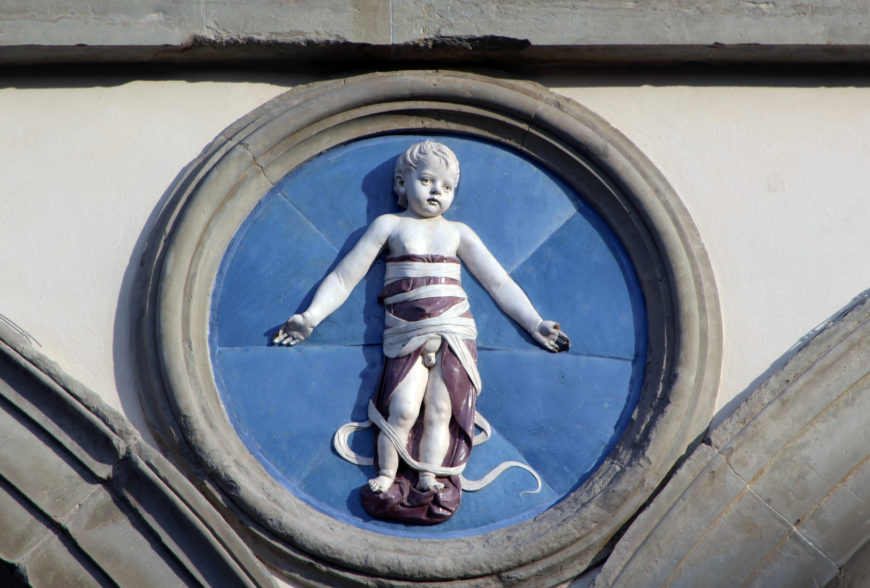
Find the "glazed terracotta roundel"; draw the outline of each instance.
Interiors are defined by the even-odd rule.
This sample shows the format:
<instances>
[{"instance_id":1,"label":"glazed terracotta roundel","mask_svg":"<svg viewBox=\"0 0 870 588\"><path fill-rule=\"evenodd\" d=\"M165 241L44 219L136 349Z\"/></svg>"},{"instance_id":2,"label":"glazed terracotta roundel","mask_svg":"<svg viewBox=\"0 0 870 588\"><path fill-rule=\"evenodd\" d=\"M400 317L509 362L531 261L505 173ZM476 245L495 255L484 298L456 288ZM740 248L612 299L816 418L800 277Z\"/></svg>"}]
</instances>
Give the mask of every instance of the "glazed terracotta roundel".
<instances>
[{"instance_id":1,"label":"glazed terracotta roundel","mask_svg":"<svg viewBox=\"0 0 870 588\"><path fill-rule=\"evenodd\" d=\"M642 295L634 271L616 235L576 192L552 173L509 148L457 134L433 137L453 149L461 162L461 179L454 203L446 216L472 227L545 318L556 318L573 338L570 352L552 355L539 347L495 305L481 285L465 270L462 280L478 327L478 359L483 387L477 408L494 428L491 440L473 450L464 476L475 480L506 459L529 464L543 478L541 493L521 493L535 487L535 479L521 470L510 470L480 492L465 492L457 514L442 525L423 527L374 520L360 507L359 490L375 473L374 468L349 464L336 455L331 436L344 422L365 420L368 400L376 389L382 368L383 307L376 298L384 282L383 255L345 303L302 343L291 348L270 345L271 333L291 314L306 309L316 286L378 215L398 211L392 180L394 159L409 145L432 136L395 134L353 141L317 156L281 179L243 223L224 257L212 297L209 341L216 380L230 419L251 453L291 492L318 510L352 525L393 535L435 537L473 534L516 523L541 513L577 487L604 458L624 429L640 394L646 351L646 321ZM351 439L359 454L372 455L373 434L364 431Z\"/></svg>"}]
</instances>

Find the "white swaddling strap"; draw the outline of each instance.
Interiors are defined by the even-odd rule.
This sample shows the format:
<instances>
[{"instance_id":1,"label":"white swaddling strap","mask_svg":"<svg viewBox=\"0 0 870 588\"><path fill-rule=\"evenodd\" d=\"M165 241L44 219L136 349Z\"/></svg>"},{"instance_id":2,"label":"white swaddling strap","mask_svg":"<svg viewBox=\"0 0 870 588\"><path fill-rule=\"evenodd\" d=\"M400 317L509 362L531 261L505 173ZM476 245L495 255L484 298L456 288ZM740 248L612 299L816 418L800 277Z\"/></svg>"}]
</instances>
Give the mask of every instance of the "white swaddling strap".
<instances>
[{"instance_id":1,"label":"white swaddling strap","mask_svg":"<svg viewBox=\"0 0 870 588\"><path fill-rule=\"evenodd\" d=\"M386 262L385 281L385 286L400 279L408 278L429 277L441 277L452 278L457 280L461 280L461 267L459 263L445 262L395 262Z\"/></svg>"},{"instance_id":2,"label":"white swaddling strap","mask_svg":"<svg viewBox=\"0 0 870 588\"><path fill-rule=\"evenodd\" d=\"M454 284L433 284L431 285L421 286L409 291L396 294L388 297L382 301L385 305L428 298L439 297L455 297L465 299L467 298L465 291L460 285Z\"/></svg>"},{"instance_id":3,"label":"white swaddling strap","mask_svg":"<svg viewBox=\"0 0 870 588\"><path fill-rule=\"evenodd\" d=\"M393 358L406 356L421 346L429 339L436 336L444 339L461 363L477 393L482 391L481 379L473 356L463 340L476 340L477 332L473 318L460 316L470 310L464 290L459 285L437 284L418 288L386 298L384 304L435 297L459 297L464 299L439 315L417 321L406 321L394 315L388 311L385 316L385 328L383 338L383 351L386 356Z\"/></svg>"},{"instance_id":4,"label":"white swaddling strap","mask_svg":"<svg viewBox=\"0 0 870 588\"><path fill-rule=\"evenodd\" d=\"M369 466L374 465L374 458L361 455L352 450L349 445L349 437L352 433L370 428L374 425L371 419L359 422L351 421L341 426L334 435L333 440L334 447L339 455L348 462L358 465ZM481 414L475 411L474 423L480 430L473 438L472 445L477 446L487 441L491 436L491 426Z\"/></svg>"},{"instance_id":5,"label":"white swaddling strap","mask_svg":"<svg viewBox=\"0 0 870 588\"><path fill-rule=\"evenodd\" d=\"M422 463L412 458L397 433L382 416L370 399L368 407L368 420L361 422L350 422L340 427L333 436L333 444L338 454L348 462L358 465L369 466L374 465L373 457L362 456L349 448L349 435L359 430L364 430L375 425L385 434L397 451L402 460L415 470L429 472L442 477L460 475L463 490L471 492L481 490L490 484L506 470L512 467L518 467L528 472L536 479L537 489L521 491L520 495L530 493L539 493L542 487L542 480L535 470L526 464L512 460L503 462L478 480L470 480L461 475L466 465L448 467ZM475 411L474 424L481 429L481 433L474 435L473 446L481 444L490 438L491 426L479 413Z\"/></svg>"}]
</instances>

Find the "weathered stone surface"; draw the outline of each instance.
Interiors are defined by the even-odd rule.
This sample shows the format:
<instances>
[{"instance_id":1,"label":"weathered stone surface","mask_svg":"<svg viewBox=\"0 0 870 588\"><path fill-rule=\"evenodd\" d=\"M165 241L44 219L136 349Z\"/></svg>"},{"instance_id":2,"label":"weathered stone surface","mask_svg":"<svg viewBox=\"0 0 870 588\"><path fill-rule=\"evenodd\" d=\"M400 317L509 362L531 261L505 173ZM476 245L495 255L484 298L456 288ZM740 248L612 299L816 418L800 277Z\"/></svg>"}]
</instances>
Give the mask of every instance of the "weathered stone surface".
<instances>
[{"instance_id":1,"label":"weathered stone surface","mask_svg":"<svg viewBox=\"0 0 870 588\"><path fill-rule=\"evenodd\" d=\"M784 450L788 443L800 443L794 436L803 434L798 429L799 425L815 423L818 417L830 428L830 417L821 417L824 411L837 409L828 405L835 399L829 395L811 394L815 390L824 389L851 394L851 402L860 402L867 384L857 386L857 390L850 390L865 373L858 367L866 363L866 350L863 343L870 334L870 325L865 323L843 339L836 342L836 347L826 351L792 381L750 421L738 430L732 429L730 421L722 424L736 435L721 450L728 458L730 465L746 480L752 480L771 458L770 452ZM860 431L862 425L851 422L842 425L854 431ZM758 451L757 445L765 446L765 451ZM790 452L800 451L799 447L791 447ZM715 439L720 440L723 436L716 434Z\"/></svg>"},{"instance_id":2,"label":"weathered stone surface","mask_svg":"<svg viewBox=\"0 0 870 588\"><path fill-rule=\"evenodd\" d=\"M745 486L730 469L724 459L706 445L701 445L681 467L675 480L690 480L690 486L682 489L678 483L671 483L664 488L662 496L651 504L648 510L642 513L632 528L642 529L650 522L654 522L664 515L675 523L665 528L648 527L650 533L641 539L650 559L645 565L632 567L618 575L619 584L659 586L664 585L673 571L665 566L656 565L661 561L669 560L676 553L685 554L690 552L696 540L692 530L699 525L706 527L714 524L720 512L735 500ZM618 559L629 556L638 546L636 539L619 541L611 557ZM617 577L612 575L614 568L604 567L596 580L598 586L616 585ZM690 501L683 500L679 497L686 492L699 493L699 499ZM668 509L667 514L657 511L663 507ZM655 541L645 541L654 533Z\"/></svg>"},{"instance_id":3,"label":"weathered stone surface","mask_svg":"<svg viewBox=\"0 0 870 588\"><path fill-rule=\"evenodd\" d=\"M170 2L161 0L112 2L95 2L84 9L80 6L51 0L32 2L24 0L11 0L4 3L0 32L3 45L75 45L80 43L103 46L185 46L203 40L221 43L252 41L266 42L325 43L348 42L370 44L390 44L389 0L322 1L282 2L276 0L247 4L223 0L215 2Z\"/></svg>"},{"instance_id":4,"label":"weathered stone surface","mask_svg":"<svg viewBox=\"0 0 870 588\"><path fill-rule=\"evenodd\" d=\"M111 577L135 583L140 579L147 579L150 584L157 586L170 586L191 583L192 579L180 566L173 565L172 556L161 548L159 543L153 544L148 535L138 532L134 525L139 521L123 510L110 493L99 487L79 508L67 523L67 529L74 540L91 558L99 562L101 568ZM159 561L165 561L165 565L154 565Z\"/></svg>"},{"instance_id":5,"label":"weathered stone surface","mask_svg":"<svg viewBox=\"0 0 870 588\"><path fill-rule=\"evenodd\" d=\"M651 577L661 586L730 585L774 586L823 585L833 581L848 584L870 568L868 501L870 446L866 425L870 399L867 357L870 326L870 292L864 293L806 341L786 364L748 397L732 416L711 432L712 446L700 445L643 514L631 525L603 567L595 585L646 586ZM726 504L714 497L720 494L721 480L705 477L716 462L725 464L739 489L739 496ZM710 463L701 469L695 462Z\"/></svg>"},{"instance_id":6,"label":"weathered stone surface","mask_svg":"<svg viewBox=\"0 0 870 588\"><path fill-rule=\"evenodd\" d=\"M94 489L97 480L68 456L48 438L42 438L13 417L9 412L0 411L0 446L17 449L4 454L4 477L41 510L50 516L60 518L64 517L87 497Z\"/></svg>"},{"instance_id":7,"label":"weathered stone surface","mask_svg":"<svg viewBox=\"0 0 870 588\"><path fill-rule=\"evenodd\" d=\"M0 21L1 63L42 63L56 61L189 61L230 59L285 60L407 60L498 59L503 61L576 63L772 61L862 62L870 58L866 32L870 11L866 3L831 0L732 3L721 0L700 4L686 0L620 3L607 0L535 3L531 1L500 3L488 1L428 0L423 2L377 0L280 2L276 0L242 4L226 0L171 3L162 0L88 3L87 9L57 0L6 1Z\"/></svg>"},{"instance_id":8,"label":"weathered stone surface","mask_svg":"<svg viewBox=\"0 0 870 588\"><path fill-rule=\"evenodd\" d=\"M68 542L63 541L57 536L50 535L26 561L26 580L30 585L38 587L67 586L96 587L105 586L108 578L97 569L87 563L87 559Z\"/></svg>"},{"instance_id":9,"label":"weathered stone surface","mask_svg":"<svg viewBox=\"0 0 870 588\"><path fill-rule=\"evenodd\" d=\"M865 585L867 578L870 578L870 543L865 543L861 548L842 568L839 577L828 584L828 588L857 588Z\"/></svg>"},{"instance_id":10,"label":"weathered stone surface","mask_svg":"<svg viewBox=\"0 0 870 588\"><path fill-rule=\"evenodd\" d=\"M790 532L749 577L744 585L748 588L767 588L773 586L824 586L839 574L839 568L821 552L796 532Z\"/></svg>"},{"instance_id":11,"label":"weathered stone surface","mask_svg":"<svg viewBox=\"0 0 870 588\"><path fill-rule=\"evenodd\" d=\"M800 551L804 557L806 571L819 582L824 583L831 577L836 568L816 552L804 544L800 549L787 540L791 527L761 500L749 490L744 490L726 509L717 511L718 516L676 566L661 585L690 588L697 586L716 586L740 584L747 579L776 576L780 571L781 563L772 565L773 561L787 559L793 551ZM690 526L694 521L690 519L685 521L685 534L697 537L695 530L706 525ZM667 557L672 561L684 554L682 550L673 550ZM781 579L777 585L792 585L779 575ZM812 560L808 555L816 556ZM666 571L669 566L662 566Z\"/></svg>"},{"instance_id":12,"label":"weathered stone surface","mask_svg":"<svg viewBox=\"0 0 870 588\"><path fill-rule=\"evenodd\" d=\"M844 566L862 545L867 545L870 540L870 461L865 461L806 515L799 525L802 535L830 557L837 565Z\"/></svg>"},{"instance_id":13,"label":"weathered stone surface","mask_svg":"<svg viewBox=\"0 0 870 588\"><path fill-rule=\"evenodd\" d=\"M143 444L124 419L34 350L29 342L0 321L0 530L0 558L10 566L4 573L13 581L37 586L90 585L157 586L184 585L272 585L271 577L209 504L165 459Z\"/></svg>"},{"instance_id":14,"label":"weathered stone surface","mask_svg":"<svg viewBox=\"0 0 870 588\"><path fill-rule=\"evenodd\" d=\"M0 527L3 531L0 535L0 559L13 562L18 561L33 548L36 544L48 531L46 527L34 514L35 509L28 507L27 503L22 501L4 488L5 492L0 492Z\"/></svg>"},{"instance_id":15,"label":"weathered stone surface","mask_svg":"<svg viewBox=\"0 0 870 588\"><path fill-rule=\"evenodd\" d=\"M817 501L829 492L833 483L844 479L867 454L867 449L870 445L870 429L867 421L870 414L870 394L868 390L868 378L864 378L830 403L826 409L809 421L777 454L772 457L758 476L749 483L752 489L786 519L796 524L803 519ZM831 454L831 444L839 439L849 440L835 453ZM828 378L828 384L837 385L836 378Z\"/></svg>"},{"instance_id":16,"label":"weathered stone surface","mask_svg":"<svg viewBox=\"0 0 870 588\"><path fill-rule=\"evenodd\" d=\"M866 6L835 0L807 2L796 0L739 3L716 1L702 4L691 0L668 0L660 2L637 2L625 3L606 0L555 2L522 2L498 3L485 0L428 0L421 2L393 2L394 43L401 43L423 39L471 39L492 35L505 39L527 40L530 44L548 46L593 45L688 45L764 43L769 44L800 44L852 38L860 43L867 41L866 31L861 20L870 14Z\"/></svg>"}]
</instances>

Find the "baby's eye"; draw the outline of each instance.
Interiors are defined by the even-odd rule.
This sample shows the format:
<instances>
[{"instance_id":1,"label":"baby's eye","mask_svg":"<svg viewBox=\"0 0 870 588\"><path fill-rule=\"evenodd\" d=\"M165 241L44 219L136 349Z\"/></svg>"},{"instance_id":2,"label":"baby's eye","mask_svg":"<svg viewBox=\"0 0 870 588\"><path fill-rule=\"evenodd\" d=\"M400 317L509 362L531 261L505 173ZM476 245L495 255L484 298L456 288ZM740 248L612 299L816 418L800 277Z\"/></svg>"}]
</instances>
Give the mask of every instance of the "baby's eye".
<instances>
[{"instance_id":1,"label":"baby's eye","mask_svg":"<svg viewBox=\"0 0 870 588\"><path fill-rule=\"evenodd\" d=\"M430 183L431 180L430 179L426 177L423 177L419 179L420 183L421 183L425 185Z\"/></svg>"},{"instance_id":2,"label":"baby's eye","mask_svg":"<svg viewBox=\"0 0 870 588\"><path fill-rule=\"evenodd\" d=\"M453 189L451 185L447 184L445 185L444 186L444 190L449 191L451 191Z\"/></svg>"}]
</instances>

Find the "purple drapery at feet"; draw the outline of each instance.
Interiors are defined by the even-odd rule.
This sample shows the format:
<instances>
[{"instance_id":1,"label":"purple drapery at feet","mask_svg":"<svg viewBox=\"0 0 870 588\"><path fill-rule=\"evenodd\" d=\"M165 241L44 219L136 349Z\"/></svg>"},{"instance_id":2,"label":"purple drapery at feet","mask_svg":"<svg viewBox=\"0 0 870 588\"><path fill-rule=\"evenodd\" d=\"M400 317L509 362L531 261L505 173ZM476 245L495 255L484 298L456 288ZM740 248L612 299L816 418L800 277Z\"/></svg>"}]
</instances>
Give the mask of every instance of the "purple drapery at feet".
<instances>
[{"instance_id":1,"label":"purple drapery at feet","mask_svg":"<svg viewBox=\"0 0 870 588\"><path fill-rule=\"evenodd\" d=\"M433 524L445 521L455 513L461 500L461 483L458 476L437 479L446 485L443 490L423 492L416 489L417 472L401 462L393 485L384 493L375 493L365 485L362 490L362 503L366 511L376 517L417 524ZM456 466L466 463L471 451L474 428L476 392L462 364L447 344L443 342L442 373L451 398L452 416L449 426L450 444L444 462L439 465ZM386 358L380 384L374 398L376 407L385 418L389 418L389 403L393 393L421 355L422 346L406 356L395 358ZM405 321L415 321L438 316L464 299L456 297L434 297L388 305L388 311ZM438 284L459 284L459 280L443 277L404 278L387 285L379 295L380 300L427 285ZM438 255L404 255L388 258L388 262L406 261L432 263L461 263L457 258ZM425 405L410 433L406 447L414 459L419 459L419 444ZM472 339L464 341L476 362L476 344ZM376 452L374 466L378 469L378 457ZM470 311L461 316L471 317Z\"/></svg>"}]
</instances>

